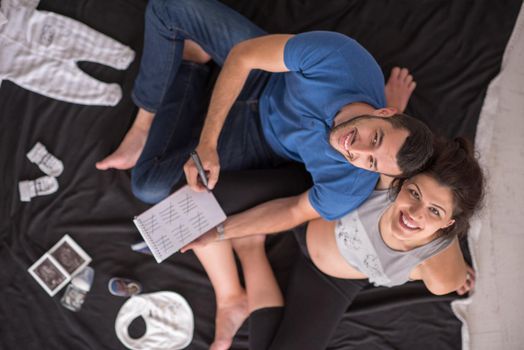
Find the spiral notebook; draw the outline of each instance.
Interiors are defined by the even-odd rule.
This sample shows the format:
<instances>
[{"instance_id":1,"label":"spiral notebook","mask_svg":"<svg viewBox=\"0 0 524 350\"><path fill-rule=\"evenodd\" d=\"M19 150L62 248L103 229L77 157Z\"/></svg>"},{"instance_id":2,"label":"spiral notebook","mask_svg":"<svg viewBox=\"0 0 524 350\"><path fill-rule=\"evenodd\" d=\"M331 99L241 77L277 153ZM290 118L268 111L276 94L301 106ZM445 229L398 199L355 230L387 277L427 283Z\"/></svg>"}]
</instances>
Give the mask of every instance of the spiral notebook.
<instances>
[{"instance_id":1,"label":"spiral notebook","mask_svg":"<svg viewBox=\"0 0 524 350\"><path fill-rule=\"evenodd\" d=\"M159 263L176 252L181 248L225 220L227 217L211 192L195 192L186 185L149 209L136 217L133 220L156 260Z\"/></svg>"}]
</instances>

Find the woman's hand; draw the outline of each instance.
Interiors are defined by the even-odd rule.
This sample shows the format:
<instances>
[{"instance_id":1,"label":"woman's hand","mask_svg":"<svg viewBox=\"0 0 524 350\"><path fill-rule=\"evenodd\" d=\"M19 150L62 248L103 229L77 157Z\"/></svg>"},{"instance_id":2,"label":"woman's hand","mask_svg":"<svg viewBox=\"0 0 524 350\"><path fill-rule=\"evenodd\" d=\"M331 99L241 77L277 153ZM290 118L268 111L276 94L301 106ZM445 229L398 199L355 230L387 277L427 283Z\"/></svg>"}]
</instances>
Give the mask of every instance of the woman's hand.
<instances>
[{"instance_id":1,"label":"woman's hand","mask_svg":"<svg viewBox=\"0 0 524 350\"><path fill-rule=\"evenodd\" d=\"M473 268L468 265L467 268L465 283L456 290L457 294L462 295L463 295L473 290L475 285L475 272Z\"/></svg>"}]
</instances>

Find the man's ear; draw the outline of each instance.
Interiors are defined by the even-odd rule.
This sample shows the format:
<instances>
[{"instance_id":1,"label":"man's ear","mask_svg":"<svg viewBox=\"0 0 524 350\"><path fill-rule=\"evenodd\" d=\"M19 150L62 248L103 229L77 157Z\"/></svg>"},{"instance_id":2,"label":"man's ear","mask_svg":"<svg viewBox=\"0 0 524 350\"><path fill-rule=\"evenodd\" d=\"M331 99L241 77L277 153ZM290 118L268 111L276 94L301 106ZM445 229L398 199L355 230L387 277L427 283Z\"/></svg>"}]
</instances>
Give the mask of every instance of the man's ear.
<instances>
[{"instance_id":1,"label":"man's ear","mask_svg":"<svg viewBox=\"0 0 524 350\"><path fill-rule=\"evenodd\" d=\"M388 117L390 117L398 113L398 110L394 107L385 107L387 108L376 109L372 114L372 115L385 118Z\"/></svg>"}]
</instances>

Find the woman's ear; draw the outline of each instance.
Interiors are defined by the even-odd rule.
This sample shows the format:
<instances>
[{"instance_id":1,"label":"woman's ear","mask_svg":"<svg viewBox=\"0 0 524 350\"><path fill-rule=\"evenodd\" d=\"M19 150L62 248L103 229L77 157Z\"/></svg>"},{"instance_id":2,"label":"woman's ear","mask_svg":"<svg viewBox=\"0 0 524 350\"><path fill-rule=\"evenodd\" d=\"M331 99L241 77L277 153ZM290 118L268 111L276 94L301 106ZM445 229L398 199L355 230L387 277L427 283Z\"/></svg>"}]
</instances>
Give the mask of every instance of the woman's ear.
<instances>
[{"instance_id":1,"label":"woman's ear","mask_svg":"<svg viewBox=\"0 0 524 350\"><path fill-rule=\"evenodd\" d=\"M450 219L450 221L443 227L441 228L443 229L447 228L454 224L455 222L455 220L454 219Z\"/></svg>"},{"instance_id":2,"label":"woman's ear","mask_svg":"<svg viewBox=\"0 0 524 350\"><path fill-rule=\"evenodd\" d=\"M398 113L398 110L394 107L385 107L387 108L376 109L372 114L375 116L382 117L384 118L393 116Z\"/></svg>"}]
</instances>

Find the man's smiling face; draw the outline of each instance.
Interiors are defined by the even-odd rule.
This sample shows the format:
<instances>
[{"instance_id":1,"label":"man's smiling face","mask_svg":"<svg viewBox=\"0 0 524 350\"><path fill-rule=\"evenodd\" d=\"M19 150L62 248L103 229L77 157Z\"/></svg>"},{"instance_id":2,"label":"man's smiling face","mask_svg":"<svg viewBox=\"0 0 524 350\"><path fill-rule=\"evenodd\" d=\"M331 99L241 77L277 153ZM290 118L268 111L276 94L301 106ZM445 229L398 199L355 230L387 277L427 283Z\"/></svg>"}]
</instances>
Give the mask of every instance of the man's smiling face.
<instances>
[{"instance_id":1,"label":"man's smiling face","mask_svg":"<svg viewBox=\"0 0 524 350\"><path fill-rule=\"evenodd\" d=\"M367 115L364 115L348 120L337 125L330 131L329 139L330 145L339 152L354 166L368 170L388 175L396 176L402 173L397 163L397 154L401 148L409 134L407 130L400 128L394 128L387 118Z\"/></svg>"}]
</instances>

